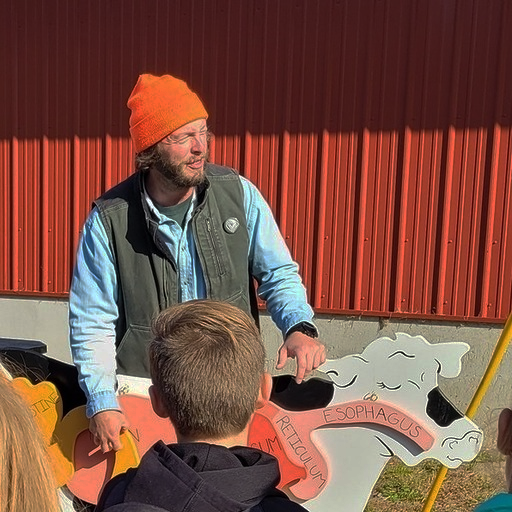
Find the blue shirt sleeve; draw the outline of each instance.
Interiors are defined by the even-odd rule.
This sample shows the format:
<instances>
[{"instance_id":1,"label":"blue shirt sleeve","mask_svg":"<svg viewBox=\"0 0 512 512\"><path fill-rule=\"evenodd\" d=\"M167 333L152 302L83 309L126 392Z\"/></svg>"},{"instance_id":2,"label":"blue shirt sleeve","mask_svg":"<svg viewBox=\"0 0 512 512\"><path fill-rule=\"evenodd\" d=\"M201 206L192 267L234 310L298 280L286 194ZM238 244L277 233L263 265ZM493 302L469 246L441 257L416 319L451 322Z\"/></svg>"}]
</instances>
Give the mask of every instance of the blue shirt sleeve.
<instances>
[{"instance_id":1,"label":"blue shirt sleeve","mask_svg":"<svg viewBox=\"0 0 512 512\"><path fill-rule=\"evenodd\" d=\"M86 415L90 417L103 410L119 409L115 391L116 387L116 370L115 329L118 317L116 272L114 260L106 232L97 210L93 209L84 225L77 252L77 258L73 273L70 291L69 308L70 343L73 359L79 373L79 383L87 398Z\"/></svg>"},{"instance_id":2,"label":"blue shirt sleeve","mask_svg":"<svg viewBox=\"0 0 512 512\"><path fill-rule=\"evenodd\" d=\"M298 265L293 260L286 244L280 232L271 210L261 193L252 183L245 178L241 177L244 194L244 207L246 214L250 242L249 251L249 261L251 272L259 283L258 294L266 302L266 306L274 322L284 335L292 327L298 323L304 321L311 322L314 314L307 300L307 293L298 271Z\"/></svg>"}]
</instances>

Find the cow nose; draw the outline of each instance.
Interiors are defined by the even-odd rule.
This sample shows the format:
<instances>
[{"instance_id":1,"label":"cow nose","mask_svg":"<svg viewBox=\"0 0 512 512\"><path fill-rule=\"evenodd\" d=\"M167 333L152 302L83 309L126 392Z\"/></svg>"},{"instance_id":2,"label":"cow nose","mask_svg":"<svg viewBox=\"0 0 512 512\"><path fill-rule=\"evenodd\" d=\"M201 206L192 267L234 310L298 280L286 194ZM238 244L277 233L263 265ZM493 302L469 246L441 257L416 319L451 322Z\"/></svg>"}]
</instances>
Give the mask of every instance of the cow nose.
<instances>
[{"instance_id":1,"label":"cow nose","mask_svg":"<svg viewBox=\"0 0 512 512\"><path fill-rule=\"evenodd\" d=\"M455 420L463 418L463 416L449 401L443 394L440 389L437 387L432 389L428 395L428 400L426 408L427 415L436 422L436 424L442 427L446 427L452 424Z\"/></svg>"}]
</instances>

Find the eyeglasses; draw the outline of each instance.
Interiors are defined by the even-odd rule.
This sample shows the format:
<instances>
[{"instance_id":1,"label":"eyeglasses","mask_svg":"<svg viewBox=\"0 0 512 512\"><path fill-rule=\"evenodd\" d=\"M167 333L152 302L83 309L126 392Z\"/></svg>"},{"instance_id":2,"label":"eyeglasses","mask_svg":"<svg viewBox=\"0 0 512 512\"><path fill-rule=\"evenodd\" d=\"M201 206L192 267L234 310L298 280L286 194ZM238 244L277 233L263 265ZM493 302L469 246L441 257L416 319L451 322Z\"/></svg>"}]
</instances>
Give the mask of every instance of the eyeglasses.
<instances>
[{"instance_id":1,"label":"eyeglasses","mask_svg":"<svg viewBox=\"0 0 512 512\"><path fill-rule=\"evenodd\" d=\"M206 127L198 132L193 132L184 134L177 137L169 135L160 141L165 144L174 145L183 145L190 141L194 138L199 138L201 141L207 138L209 134L208 128Z\"/></svg>"}]
</instances>

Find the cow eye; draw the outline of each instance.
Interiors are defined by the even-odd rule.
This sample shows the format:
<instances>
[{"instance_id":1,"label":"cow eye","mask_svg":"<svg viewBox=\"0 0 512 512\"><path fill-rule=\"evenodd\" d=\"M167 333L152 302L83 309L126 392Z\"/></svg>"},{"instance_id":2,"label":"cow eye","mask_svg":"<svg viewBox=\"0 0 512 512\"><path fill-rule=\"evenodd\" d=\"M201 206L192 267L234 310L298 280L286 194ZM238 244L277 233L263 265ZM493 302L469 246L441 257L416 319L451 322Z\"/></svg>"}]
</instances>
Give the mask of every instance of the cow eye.
<instances>
[{"instance_id":1,"label":"cow eye","mask_svg":"<svg viewBox=\"0 0 512 512\"><path fill-rule=\"evenodd\" d=\"M395 387L389 386L387 385L383 382L377 382L377 386L382 389L395 390L397 390L401 388L401 385L399 385Z\"/></svg>"},{"instance_id":2,"label":"cow eye","mask_svg":"<svg viewBox=\"0 0 512 512\"><path fill-rule=\"evenodd\" d=\"M335 376L339 376L338 372L334 370L330 370L326 372L327 375L334 374Z\"/></svg>"},{"instance_id":3,"label":"cow eye","mask_svg":"<svg viewBox=\"0 0 512 512\"><path fill-rule=\"evenodd\" d=\"M335 384L340 388L346 388L354 384L357 379L358 375L356 374L348 383L343 385L344 384Z\"/></svg>"}]
</instances>

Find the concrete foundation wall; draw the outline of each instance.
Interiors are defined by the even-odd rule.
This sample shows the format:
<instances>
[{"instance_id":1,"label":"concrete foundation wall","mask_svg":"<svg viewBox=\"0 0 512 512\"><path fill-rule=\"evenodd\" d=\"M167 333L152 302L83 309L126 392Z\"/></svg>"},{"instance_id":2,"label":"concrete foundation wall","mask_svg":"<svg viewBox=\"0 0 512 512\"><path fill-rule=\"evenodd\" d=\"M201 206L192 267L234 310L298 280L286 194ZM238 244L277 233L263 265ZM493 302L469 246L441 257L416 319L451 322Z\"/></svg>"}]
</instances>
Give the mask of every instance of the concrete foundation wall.
<instances>
[{"instance_id":1,"label":"concrete foundation wall","mask_svg":"<svg viewBox=\"0 0 512 512\"><path fill-rule=\"evenodd\" d=\"M440 386L442 391L461 412L465 411L471 400L485 371L492 353L501 333L502 327L484 324L435 322L420 321L416 322L391 319L367 318L323 315L317 318L322 340L326 343L329 358L337 358L360 352L373 340L383 336L394 337L395 332L403 332L413 335L423 335L430 343L461 341L468 343L472 348L463 358L462 372L457 379L442 379ZM68 329L67 324L68 306L66 300L48 300L0 297L0 337L39 340L47 344L47 355L71 363L71 356L68 344ZM503 360L493 381L476 414L475 421L486 433L486 447L493 447L495 440L497 417L501 408L512 405L512 357L509 349ZM262 316L262 332L267 347L269 372L275 373L276 353L283 339L267 315ZM295 364L291 361L281 373L293 373Z\"/></svg>"}]
</instances>

